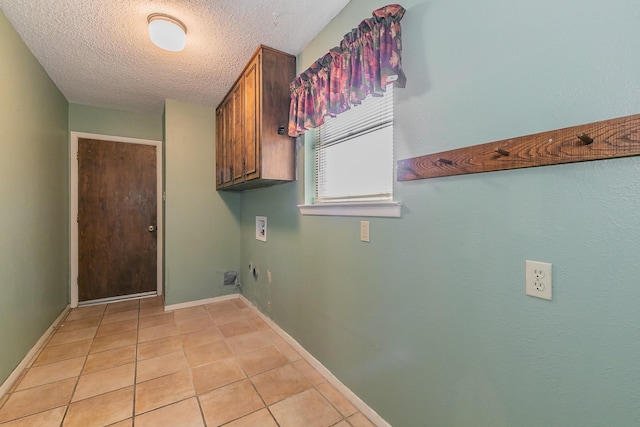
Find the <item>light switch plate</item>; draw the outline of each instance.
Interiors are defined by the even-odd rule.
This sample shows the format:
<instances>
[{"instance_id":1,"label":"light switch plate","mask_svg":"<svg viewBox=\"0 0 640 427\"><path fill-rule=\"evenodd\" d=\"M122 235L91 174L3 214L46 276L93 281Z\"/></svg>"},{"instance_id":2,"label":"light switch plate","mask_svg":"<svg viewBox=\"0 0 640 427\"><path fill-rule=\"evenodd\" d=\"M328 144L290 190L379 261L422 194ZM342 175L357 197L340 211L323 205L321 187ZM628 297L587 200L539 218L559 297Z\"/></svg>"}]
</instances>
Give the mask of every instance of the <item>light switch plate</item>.
<instances>
[{"instance_id":1,"label":"light switch plate","mask_svg":"<svg viewBox=\"0 0 640 427\"><path fill-rule=\"evenodd\" d=\"M369 221L361 221L360 224L360 240L363 242L368 242L370 241L369 236Z\"/></svg>"}]
</instances>

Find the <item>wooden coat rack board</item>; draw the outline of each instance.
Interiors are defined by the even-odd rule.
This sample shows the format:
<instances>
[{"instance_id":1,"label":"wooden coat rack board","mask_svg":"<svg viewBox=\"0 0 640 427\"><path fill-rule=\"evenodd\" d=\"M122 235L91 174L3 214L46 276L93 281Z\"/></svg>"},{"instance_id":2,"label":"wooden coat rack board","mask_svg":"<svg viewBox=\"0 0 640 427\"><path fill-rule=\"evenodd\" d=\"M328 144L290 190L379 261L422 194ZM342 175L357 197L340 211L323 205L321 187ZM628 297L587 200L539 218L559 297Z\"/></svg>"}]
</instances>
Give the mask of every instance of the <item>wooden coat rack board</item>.
<instances>
[{"instance_id":1,"label":"wooden coat rack board","mask_svg":"<svg viewBox=\"0 0 640 427\"><path fill-rule=\"evenodd\" d=\"M640 114L530 135L406 159L398 160L397 177L398 181L405 181L457 175L588 161L640 155Z\"/></svg>"}]
</instances>

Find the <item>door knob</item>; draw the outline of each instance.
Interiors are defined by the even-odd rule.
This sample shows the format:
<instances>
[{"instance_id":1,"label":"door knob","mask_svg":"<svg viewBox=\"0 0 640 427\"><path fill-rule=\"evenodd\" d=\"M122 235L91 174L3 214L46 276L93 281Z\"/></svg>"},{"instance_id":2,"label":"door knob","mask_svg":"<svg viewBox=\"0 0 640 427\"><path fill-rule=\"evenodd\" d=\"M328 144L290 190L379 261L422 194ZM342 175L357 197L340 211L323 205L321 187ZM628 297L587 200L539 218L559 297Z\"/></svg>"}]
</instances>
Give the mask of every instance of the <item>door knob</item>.
<instances>
[{"instance_id":1,"label":"door knob","mask_svg":"<svg viewBox=\"0 0 640 427\"><path fill-rule=\"evenodd\" d=\"M148 231L150 232L154 232L156 229L157 228L152 225L148 227Z\"/></svg>"}]
</instances>

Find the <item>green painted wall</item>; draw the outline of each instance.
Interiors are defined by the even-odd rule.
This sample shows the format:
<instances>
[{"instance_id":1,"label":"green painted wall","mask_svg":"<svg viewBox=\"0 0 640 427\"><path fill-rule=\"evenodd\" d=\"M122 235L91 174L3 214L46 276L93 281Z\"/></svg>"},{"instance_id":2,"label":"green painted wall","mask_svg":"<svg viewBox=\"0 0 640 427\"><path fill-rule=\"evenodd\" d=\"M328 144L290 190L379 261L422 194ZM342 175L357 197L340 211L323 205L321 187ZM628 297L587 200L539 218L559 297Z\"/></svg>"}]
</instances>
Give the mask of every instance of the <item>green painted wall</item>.
<instances>
[{"instance_id":1,"label":"green painted wall","mask_svg":"<svg viewBox=\"0 0 640 427\"><path fill-rule=\"evenodd\" d=\"M209 298L237 292L233 286L223 287L223 272L230 270L238 270L240 257L239 223L241 201L240 194L215 191L215 109L168 100L165 104L165 180L166 192L165 215L165 300L168 305Z\"/></svg>"},{"instance_id":2,"label":"green painted wall","mask_svg":"<svg viewBox=\"0 0 640 427\"><path fill-rule=\"evenodd\" d=\"M68 103L20 38L2 12L0 12L0 115L0 197L2 203L0 217L0 384L5 380L66 306L68 299L68 146L67 137Z\"/></svg>"},{"instance_id":3,"label":"green painted wall","mask_svg":"<svg viewBox=\"0 0 640 427\"><path fill-rule=\"evenodd\" d=\"M404 203L402 219L369 218L371 243L359 242L359 218L300 216L295 205L303 201L302 182L244 193L241 208L243 292L394 427L509 426L640 426L640 285L640 157L578 164L396 183L396 198ZM395 149L398 159L611 118L640 113L640 48L640 17L636 2L614 0L604 5L598 0L518 2L497 0L488 3L469 0L405 0L407 12L402 22L407 89L396 91ZM340 41L343 35L385 1L354 0L299 56L299 68L305 68ZM524 265L526 258L554 263L554 300L549 302L524 295ZM268 243L254 240L254 216L268 216ZM252 261L262 272L256 282L248 276L246 267ZM299 151L299 177L305 152ZM267 269L273 273L273 284L267 284Z\"/></svg>"},{"instance_id":4,"label":"green painted wall","mask_svg":"<svg viewBox=\"0 0 640 427\"><path fill-rule=\"evenodd\" d=\"M146 113L136 113L77 104L69 104L69 130L73 131L134 138L157 140L162 140L163 136L163 131L162 116Z\"/></svg>"}]
</instances>

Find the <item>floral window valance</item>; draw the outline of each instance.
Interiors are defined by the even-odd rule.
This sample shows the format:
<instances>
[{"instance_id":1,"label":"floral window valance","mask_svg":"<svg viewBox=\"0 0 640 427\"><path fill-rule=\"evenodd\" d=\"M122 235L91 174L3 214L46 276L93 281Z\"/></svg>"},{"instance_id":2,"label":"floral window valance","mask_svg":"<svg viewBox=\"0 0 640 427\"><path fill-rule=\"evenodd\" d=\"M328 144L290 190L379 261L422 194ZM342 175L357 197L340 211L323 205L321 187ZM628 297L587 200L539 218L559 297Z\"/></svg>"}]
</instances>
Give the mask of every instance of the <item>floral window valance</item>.
<instances>
[{"instance_id":1,"label":"floral window valance","mask_svg":"<svg viewBox=\"0 0 640 427\"><path fill-rule=\"evenodd\" d=\"M290 84L291 98L288 132L289 136L296 137L308 130L322 125L326 116L335 116L362 102L368 95L379 96L383 94L388 83L394 82L399 87L405 87L406 79L402 69L401 52L402 48L400 22L406 10L398 4L391 4L373 11L372 17L362 21L359 26L344 36L339 46L332 49L298 77Z\"/></svg>"}]
</instances>

